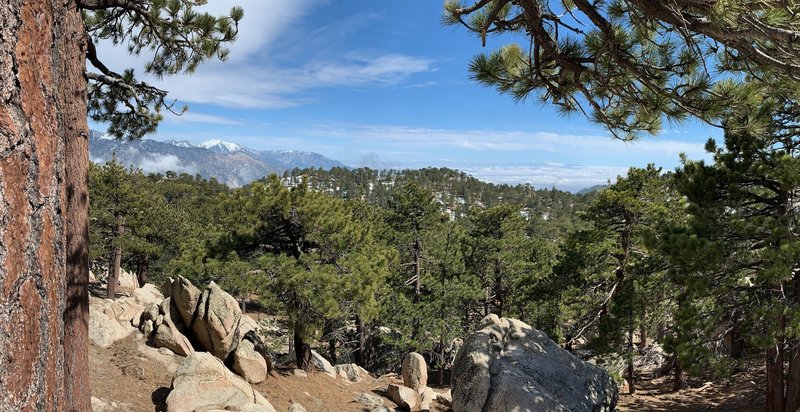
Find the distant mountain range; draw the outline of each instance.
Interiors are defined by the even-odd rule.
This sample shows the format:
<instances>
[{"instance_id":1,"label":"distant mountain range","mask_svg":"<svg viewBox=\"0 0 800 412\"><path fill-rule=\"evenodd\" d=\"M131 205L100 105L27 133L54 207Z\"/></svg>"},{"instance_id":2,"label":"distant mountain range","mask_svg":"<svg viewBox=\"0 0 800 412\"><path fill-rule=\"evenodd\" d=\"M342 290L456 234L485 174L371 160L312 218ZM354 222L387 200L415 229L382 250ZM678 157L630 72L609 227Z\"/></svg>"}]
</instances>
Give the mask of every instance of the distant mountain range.
<instances>
[{"instance_id":1,"label":"distant mountain range","mask_svg":"<svg viewBox=\"0 0 800 412\"><path fill-rule=\"evenodd\" d=\"M172 171L179 173L199 174L205 178L213 177L222 183L235 187L241 186L273 173L279 173L296 168L317 168L330 169L334 167L347 167L340 162L325 157L317 153L291 150L272 151L260 151L217 139L211 140L198 144L187 141L157 141L148 139L134 140L118 140L99 132L92 131L89 143L90 159L94 162L105 162L116 156L117 161L124 165L139 168L148 173Z\"/></svg>"}]
</instances>

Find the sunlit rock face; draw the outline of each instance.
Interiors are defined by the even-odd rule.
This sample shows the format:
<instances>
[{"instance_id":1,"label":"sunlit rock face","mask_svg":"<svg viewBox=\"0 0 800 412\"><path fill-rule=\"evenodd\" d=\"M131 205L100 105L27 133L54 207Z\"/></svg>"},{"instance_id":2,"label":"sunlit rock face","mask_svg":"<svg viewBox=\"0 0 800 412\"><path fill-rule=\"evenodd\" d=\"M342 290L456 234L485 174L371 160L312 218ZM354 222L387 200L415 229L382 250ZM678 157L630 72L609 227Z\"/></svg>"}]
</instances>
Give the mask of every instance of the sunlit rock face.
<instances>
[{"instance_id":1,"label":"sunlit rock face","mask_svg":"<svg viewBox=\"0 0 800 412\"><path fill-rule=\"evenodd\" d=\"M614 410L618 397L618 389L612 378L601 368L579 359L553 342L544 332L537 330L518 320L489 315L483 320L480 328L466 339L456 358L452 374L452 407L455 412L480 411L610 411Z\"/></svg>"}]
</instances>

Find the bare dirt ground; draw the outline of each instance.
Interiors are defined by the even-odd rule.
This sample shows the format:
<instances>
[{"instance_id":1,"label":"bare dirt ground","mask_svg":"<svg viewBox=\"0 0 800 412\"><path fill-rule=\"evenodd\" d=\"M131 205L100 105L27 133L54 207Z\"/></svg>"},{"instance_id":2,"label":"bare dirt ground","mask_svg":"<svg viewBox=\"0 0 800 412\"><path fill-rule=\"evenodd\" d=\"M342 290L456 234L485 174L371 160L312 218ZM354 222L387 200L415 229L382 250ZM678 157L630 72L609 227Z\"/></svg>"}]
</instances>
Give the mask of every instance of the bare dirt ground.
<instances>
[{"instance_id":1,"label":"bare dirt ground","mask_svg":"<svg viewBox=\"0 0 800 412\"><path fill-rule=\"evenodd\" d=\"M627 394L625 389L621 389L618 410L623 412L632 411L678 411L682 412L697 411L713 411L750 412L764 410L764 398L763 391L765 384L765 376L763 362L759 359L750 359L746 364L746 368L733 376L733 382L729 384L688 377L685 388L677 392L672 391L673 380L671 376L650 380L639 380L636 393L632 395Z\"/></svg>"},{"instance_id":2,"label":"bare dirt ground","mask_svg":"<svg viewBox=\"0 0 800 412\"><path fill-rule=\"evenodd\" d=\"M143 337L134 333L127 338L117 342L109 350L92 345L89 350L90 364L90 380L92 395L108 403L115 402L120 410L139 411L166 411L165 401L171 387L172 375L161 365L148 359L142 358L137 352L137 347L141 344ZM341 378L335 379L321 373L313 372L307 377L294 376L291 372L292 368L282 367L265 381L252 386L266 397L277 411L286 411L292 402L298 402L310 412L335 411L369 411L373 408L353 401L358 393L364 392L383 397L384 405L392 410L396 405L385 397L385 388L390 383L402 383L402 379L391 375L360 382L350 382ZM434 404L432 411L447 411L444 407ZM439 392L447 389L433 388Z\"/></svg>"}]
</instances>

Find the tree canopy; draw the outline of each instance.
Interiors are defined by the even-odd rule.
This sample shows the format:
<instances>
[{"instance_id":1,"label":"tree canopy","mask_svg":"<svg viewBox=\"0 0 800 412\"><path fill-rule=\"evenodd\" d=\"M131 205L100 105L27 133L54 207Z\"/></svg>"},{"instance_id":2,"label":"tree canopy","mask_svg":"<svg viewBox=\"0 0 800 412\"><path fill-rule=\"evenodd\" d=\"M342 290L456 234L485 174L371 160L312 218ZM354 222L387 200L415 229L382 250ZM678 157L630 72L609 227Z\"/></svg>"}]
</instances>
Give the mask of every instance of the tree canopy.
<instances>
[{"instance_id":1,"label":"tree canopy","mask_svg":"<svg viewBox=\"0 0 800 412\"><path fill-rule=\"evenodd\" d=\"M488 35L511 34L511 42L494 51L476 56L469 67L474 80L520 100L536 97L543 103L555 105L563 113L582 112L598 123L605 124L617 138L632 139L643 133L656 134L664 120L681 121L691 116L716 125L751 101L778 94L785 101L796 101L800 84L800 51L794 46L800 38L800 19L793 5L768 1L681 0L665 2L637 0L604 0L593 2L585 0L479 0L473 3L449 0L444 5L444 23L463 26L480 36L485 47ZM798 109L793 105L787 108L795 115Z\"/></svg>"}]
</instances>

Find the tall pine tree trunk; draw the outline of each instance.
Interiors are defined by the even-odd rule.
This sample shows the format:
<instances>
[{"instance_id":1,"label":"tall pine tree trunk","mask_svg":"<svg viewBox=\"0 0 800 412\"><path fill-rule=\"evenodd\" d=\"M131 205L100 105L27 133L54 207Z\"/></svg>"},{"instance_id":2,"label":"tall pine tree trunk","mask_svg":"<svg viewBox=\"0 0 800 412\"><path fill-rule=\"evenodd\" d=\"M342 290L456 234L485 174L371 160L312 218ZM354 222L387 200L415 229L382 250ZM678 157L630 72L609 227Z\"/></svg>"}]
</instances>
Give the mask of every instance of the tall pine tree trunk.
<instances>
[{"instance_id":1,"label":"tall pine tree trunk","mask_svg":"<svg viewBox=\"0 0 800 412\"><path fill-rule=\"evenodd\" d=\"M366 363L366 329L365 324L363 320L360 316L356 316L356 331L358 338L358 348L355 354L355 361L358 366L365 367Z\"/></svg>"},{"instance_id":2,"label":"tall pine tree trunk","mask_svg":"<svg viewBox=\"0 0 800 412\"><path fill-rule=\"evenodd\" d=\"M151 259L150 254L145 254L140 260L137 266L137 272L136 274L139 286L143 286L147 282L149 275L149 268ZM244 305L242 310L244 314Z\"/></svg>"},{"instance_id":3,"label":"tall pine tree trunk","mask_svg":"<svg viewBox=\"0 0 800 412\"><path fill-rule=\"evenodd\" d=\"M444 335L440 335L439 345L440 349L439 358L439 365L437 373L437 382L440 388L444 386L444 377L445 363L445 357Z\"/></svg>"},{"instance_id":4,"label":"tall pine tree trunk","mask_svg":"<svg viewBox=\"0 0 800 412\"><path fill-rule=\"evenodd\" d=\"M800 409L800 341L795 339L789 352L789 366L787 376L787 388L785 400L785 411L795 412ZM795 271L794 280L794 301L795 305L800 304L800 272Z\"/></svg>"},{"instance_id":5,"label":"tall pine tree trunk","mask_svg":"<svg viewBox=\"0 0 800 412\"><path fill-rule=\"evenodd\" d=\"M795 345L790 351L789 367L787 377L787 389L785 399L785 411L790 412L795 412L800 410L800 348L798 348L798 342L794 341Z\"/></svg>"},{"instance_id":6,"label":"tall pine tree trunk","mask_svg":"<svg viewBox=\"0 0 800 412\"><path fill-rule=\"evenodd\" d=\"M783 411L785 403L784 392L783 350L783 338L778 335L766 353L766 411ZM785 319L781 314L777 320L780 329L783 330Z\"/></svg>"},{"instance_id":7,"label":"tall pine tree trunk","mask_svg":"<svg viewBox=\"0 0 800 412\"><path fill-rule=\"evenodd\" d=\"M116 295L116 291L121 267L122 253L121 245L115 244L112 251L109 272L107 278L107 298L111 299L115 299ZM120 237L124 235L125 230L124 215L120 214L116 214L115 240L114 244Z\"/></svg>"},{"instance_id":8,"label":"tall pine tree trunk","mask_svg":"<svg viewBox=\"0 0 800 412\"><path fill-rule=\"evenodd\" d=\"M628 344L627 365L627 377L629 393L634 395L635 391L635 379L634 356L634 343L633 345L634 330L633 325L630 325L628 332Z\"/></svg>"},{"instance_id":9,"label":"tall pine tree trunk","mask_svg":"<svg viewBox=\"0 0 800 412\"><path fill-rule=\"evenodd\" d=\"M683 371L680 359L676 353L675 356L674 372L673 387L673 391L680 391L683 387Z\"/></svg>"},{"instance_id":10,"label":"tall pine tree trunk","mask_svg":"<svg viewBox=\"0 0 800 412\"><path fill-rule=\"evenodd\" d=\"M309 344L306 343L302 336L299 332L298 328L295 327L293 336L295 356L296 360L297 368L305 371L309 371L311 364L311 350Z\"/></svg>"},{"instance_id":11,"label":"tall pine tree trunk","mask_svg":"<svg viewBox=\"0 0 800 412\"><path fill-rule=\"evenodd\" d=\"M0 184L0 308L0 346L4 363L0 369L0 410L89 410L88 357L88 298L87 223L88 203L86 169L88 165L86 109L86 81L84 76L85 36L80 13L71 1L43 0L6 0L0 3Z\"/></svg>"}]
</instances>

